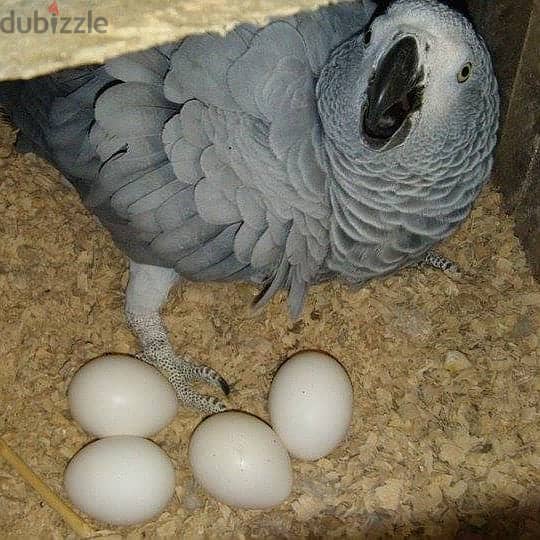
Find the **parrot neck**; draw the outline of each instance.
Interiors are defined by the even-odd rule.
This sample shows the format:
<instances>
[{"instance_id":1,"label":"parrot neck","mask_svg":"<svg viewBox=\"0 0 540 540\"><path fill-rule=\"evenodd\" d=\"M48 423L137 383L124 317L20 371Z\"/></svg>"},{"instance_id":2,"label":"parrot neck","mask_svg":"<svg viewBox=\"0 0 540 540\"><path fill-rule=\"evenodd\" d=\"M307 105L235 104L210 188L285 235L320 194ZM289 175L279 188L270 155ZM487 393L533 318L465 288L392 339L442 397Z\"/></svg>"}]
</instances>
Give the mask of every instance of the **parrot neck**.
<instances>
[{"instance_id":1,"label":"parrot neck","mask_svg":"<svg viewBox=\"0 0 540 540\"><path fill-rule=\"evenodd\" d=\"M447 166L421 174L417 159L387 159L362 159L358 156L351 158L341 152L328 141L326 145L330 169L328 191L331 208L330 227L330 251L325 262L327 269L351 282L362 283L374 277L392 273L418 260L434 245L450 235L467 216L480 190L488 176L492 159L488 156L475 163L470 162L463 168L452 169ZM418 165L418 171L410 164Z\"/></svg>"}]
</instances>

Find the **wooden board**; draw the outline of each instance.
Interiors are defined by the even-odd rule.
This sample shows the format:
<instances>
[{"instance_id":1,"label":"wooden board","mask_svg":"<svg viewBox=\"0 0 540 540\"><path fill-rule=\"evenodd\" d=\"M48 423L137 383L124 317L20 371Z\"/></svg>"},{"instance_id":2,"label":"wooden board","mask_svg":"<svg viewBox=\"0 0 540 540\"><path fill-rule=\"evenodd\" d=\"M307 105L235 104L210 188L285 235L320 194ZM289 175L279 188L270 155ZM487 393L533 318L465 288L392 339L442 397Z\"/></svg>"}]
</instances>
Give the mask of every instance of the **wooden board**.
<instances>
[{"instance_id":1,"label":"wooden board","mask_svg":"<svg viewBox=\"0 0 540 540\"><path fill-rule=\"evenodd\" d=\"M96 63L121 54L177 40L190 34L211 31L223 33L240 22L264 23L272 16L292 14L300 10L308 10L330 2L323 0L182 0L144 0L55 0L45 0L38 2L31 0L4 0L0 8L0 80L18 78L29 78L63 68L88 63ZM36 18L43 19L38 24Z\"/></svg>"}]
</instances>

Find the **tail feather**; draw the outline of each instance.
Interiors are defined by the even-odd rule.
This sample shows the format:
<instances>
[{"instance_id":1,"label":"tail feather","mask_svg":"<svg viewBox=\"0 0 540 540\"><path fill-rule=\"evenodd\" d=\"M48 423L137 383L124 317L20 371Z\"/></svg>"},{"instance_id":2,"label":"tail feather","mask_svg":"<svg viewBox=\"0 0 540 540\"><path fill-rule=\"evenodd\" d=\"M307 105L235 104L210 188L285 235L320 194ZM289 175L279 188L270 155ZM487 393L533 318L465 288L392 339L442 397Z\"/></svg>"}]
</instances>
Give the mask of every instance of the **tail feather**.
<instances>
[{"instance_id":1,"label":"tail feather","mask_svg":"<svg viewBox=\"0 0 540 540\"><path fill-rule=\"evenodd\" d=\"M101 66L92 66L71 69L25 81L12 81L0 83L0 105L16 128L20 130L17 142L17 149L22 152L33 152L56 165L81 193L85 192L89 184L96 174L99 162L95 153L89 146L88 133L94 121L94 103L100 92L115 81Z\"/></svg>"}]
</instances>

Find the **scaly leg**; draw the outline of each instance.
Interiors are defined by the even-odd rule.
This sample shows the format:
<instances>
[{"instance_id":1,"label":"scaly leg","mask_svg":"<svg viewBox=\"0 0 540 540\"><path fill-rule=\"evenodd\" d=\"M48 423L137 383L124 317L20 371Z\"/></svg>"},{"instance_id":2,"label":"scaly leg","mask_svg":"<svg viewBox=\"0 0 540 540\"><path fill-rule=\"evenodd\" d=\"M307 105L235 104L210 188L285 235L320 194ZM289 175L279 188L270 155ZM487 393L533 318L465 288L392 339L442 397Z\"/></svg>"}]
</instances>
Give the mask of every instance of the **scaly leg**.
<instances>
[{"instance_id":1,"label":"scaly leg","mask_svg":"<svg viewBox=\"0 0 540 540\"><path fill-rule=\"evenodd\" d=\"M140 342L142 352L137 356L142 360L156 367L171 383L175 389L180 402L187 406L209 413L222 411L227 408L218 398L197 393L191 388L191 383L198 380L209 383L220 388L225 394L229 394L229 387L225 380L213 369L205 366L198 365L186 357L182 358L176 355L170 342L167 331L160 316L160 309L166 301L169 290L180 279L175 271L171 269L140 264L130 261L130 277L126 292L125 311L128 324Z\"/></svg>"},{"instance_id":2,"label":"scaly leg","mask_svg":"<svg viewBox=\"0 0 540 540\"><path fill-rule=\"evenodd\" d=\"M451 260L444 257L434 251L428 251L425 255L421 263L444 271L459 272L459 266Z\"/></svg>"}]
</instances>

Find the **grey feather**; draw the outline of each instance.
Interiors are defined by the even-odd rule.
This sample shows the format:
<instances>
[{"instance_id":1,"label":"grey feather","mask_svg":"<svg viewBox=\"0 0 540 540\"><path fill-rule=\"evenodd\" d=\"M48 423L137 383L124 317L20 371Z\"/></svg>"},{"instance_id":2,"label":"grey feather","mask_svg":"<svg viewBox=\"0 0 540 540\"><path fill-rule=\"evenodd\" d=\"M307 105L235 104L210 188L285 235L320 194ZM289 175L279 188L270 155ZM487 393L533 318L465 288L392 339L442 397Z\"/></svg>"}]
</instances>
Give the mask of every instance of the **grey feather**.
<instances>
[{"instance_id":1,"label":"grey feather","mask_svg":"<svg viewBox=\"0 0 540 540\"><path fill-rule=\"evenodd\" d=\"M255 246L264 233L265 229L264 227L259 228L251 227L248 223L244 222L236 234L234 241L234 247L233 245L234 252L239 261L255 266L252 256Z\"/></svg>"},{"instance_id":2,"label":"grey feather","mask_svg":"<svg viewBox=\"0 0 540 540\"><path fill-rule=\"evenodd\" d=\"M227 110L237 110L237 106L227 91L223 91L226 87L226 75L228 66L245 51L246 47L245 35L241 32L232 31L224 38L209 34L188 37L172 55L170 70L164 81L164 89L167 99L180 104L194 98L206 104L215 106Z\"/></svg>"},{"instance_id":3,"label":"grey feather","mask_svg":"<svg viewBox=\"0 0 540 540\"><path fill-rule=\"evenodd\" d=\"M194 186L189 186L180 190L165 201L155 210L156 220L163 231L169 231L180 227L182 223L197 215L197 212L194 199Z\"/></svg>"},{"instance_id":4,"label":"grey feather","mask_svg":"<svg viewBox=\"0 0 540 540\"><path fill-rule=\"evenodd\" d=\"M227 71L227 83L232 93L234 100L242 110L258 118L269 120L275 112L273 106L279 106L286 97L282 94L286 88L265 84L268 78L279 77L282 70L281 64L290 60L293 64L296 58L301 62L305 57L305 50L301 36L291 24L277 21L255 34L249 48ZM295 81L288 79L294 85Z\"/></svg>"},{"instance_id":5,"label":"grey feather","mask_svg":"<svg viewBox=\"0 0 540 540\"><path fill-rule=\"evenodd\" d=\"M176 263L185 256L196 250L203 245L209 240L217 236L223 229L222 227L206 223L197 214L182 222L181 225L174 229L168 229L154 239L149 246L152 251L158 254L162 254L162 258L167 261L169 267L176 267ZM178 270L182 275L182 268L178 266Z\"/></svg>"},{"instance_id":6,"label":"grey feather","mask_svg":"<svg viewBox=\"0 0 540 540\"><path fill-rule=\"evenodd\" d=\"M115 58L107 62L106 67L107 73L116 79L126 82L136 82L152 84L162 86L164 78L169 69L170 60L158 47L145 51L129 54Z\"/></svg>"},{"instance_id":7,"label":"grey feather","mask_svg":"<svg viewBox=\"0 0 540 540\"><path fill-rule=\"evenodd\" d=\"M182 273L197 279L198 274L204 271L209 271L217 266L232 255L231 244L240 225L236 224L224 229L214 236L205 240L204 242L199 242L191 252L180 256L175 263L175 267L179 269ZM244 265L238 265L236 271L241 269Z\"/></svg>"}]
</instances>

